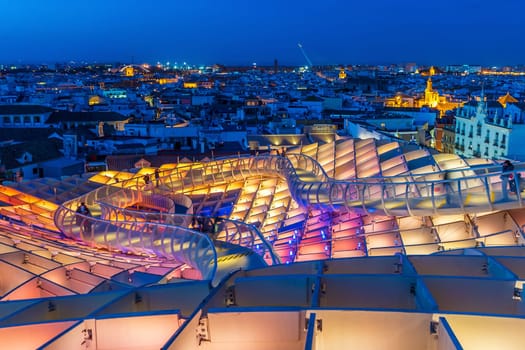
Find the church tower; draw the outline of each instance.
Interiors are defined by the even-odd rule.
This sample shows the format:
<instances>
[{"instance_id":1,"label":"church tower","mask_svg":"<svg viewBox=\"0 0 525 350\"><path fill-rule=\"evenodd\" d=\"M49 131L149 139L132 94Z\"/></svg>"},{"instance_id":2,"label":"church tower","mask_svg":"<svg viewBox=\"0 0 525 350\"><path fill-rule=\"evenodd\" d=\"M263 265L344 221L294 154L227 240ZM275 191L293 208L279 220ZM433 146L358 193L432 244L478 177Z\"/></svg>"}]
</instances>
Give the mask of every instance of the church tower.
<instances>
[{"instance_id":1,"label":"church tower","mask_svg":"<svg viewBox=\"0 0 525 350\"><path fill-rule=\"evenodd\" d=\"M438 92L433 90L433 87L431 77L429 77L426 84L425 95L424 100L424 104L433 108L434 108L438 105L439 101L439 96Z\"/></svg>"},{"instance_id":2,"label":"church tower","mask_svg":"<svg viewBox=\"0 0 525 350\"><path fill-rule=\"evenodd\" d=\"M431 78L429 77L427 80L426 84L426 88L425 92L431 92L433 91L433 87Z\"/></svg>"},{"instance_id":3,"label":"church tower","mask_svg":"<svg viewBox=\"0 0 525 350\"><path fill-rule=\"evenodd\" d=\"M338 77L341 80L343 80L347 78L347 74L346 73L344 67L341 67L339 72Z\"/></svg>"}]
</instances>

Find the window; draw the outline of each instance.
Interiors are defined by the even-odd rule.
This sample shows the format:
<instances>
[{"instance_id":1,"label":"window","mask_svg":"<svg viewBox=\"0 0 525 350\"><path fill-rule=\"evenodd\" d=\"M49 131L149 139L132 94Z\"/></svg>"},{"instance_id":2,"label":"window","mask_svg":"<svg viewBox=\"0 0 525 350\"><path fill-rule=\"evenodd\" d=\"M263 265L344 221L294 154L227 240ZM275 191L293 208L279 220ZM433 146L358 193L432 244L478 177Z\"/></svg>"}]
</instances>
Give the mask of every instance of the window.
<instances>
[{"instance_id":1,"label":"window","mask_svg":"<svg viewBox=\"0 0 525 350\"><path fill-rule=\"evenodd\" d=\"M21 119L20 116L14 116L13 118L13 122L16 124L20 124L21 123Z\"/></svg>"},{"instance_id":2,"label":"window","mask_svg":"<svg viewBox=\"0 0 525 350\"><path fill-rule=\"evenodd\" d=\"M3 119L3 124L10 124L11 122L11 118L8 116L4 116Z\"/></svg>"},{"instance_id":3,"label":"window","mask_svg":"<svg viewBox=\"0 0 525 350\"><path fill-rule=\"evenodd\" d=\"M456 134L459 134L462 128L462 123L460 123L458 122L456 126Z\"/></svg>"},{"instance_id":4,"label":"window","mask_svg":"<svg viewBox=\"0 0 525 350\"><path fill-rule=\"evenodd\" d=\"M31 123L31 119L30 116L24 116L23 121L24 119L24 124L29 124Z\"/></svg>"},{"instance_id":5,"label":"window","mask_svg":"<svg viewBox=\"0 0 525 350\"><path fill-rule=\"evenodd\" d=\"M33 116L34 123L38 123L42 122L40 120L40 116Z\"/></svg>"},{"instance_id":6,"label":"window","mask_svg":"<svg viewBox=\"0 0 525 350\"><path fill-rule=\"evenodd\" d=\"M96 172L105 171L108 169L106 163L104 162L87 162L85 165L85 172Z\"/></svg>"}]
</instances>

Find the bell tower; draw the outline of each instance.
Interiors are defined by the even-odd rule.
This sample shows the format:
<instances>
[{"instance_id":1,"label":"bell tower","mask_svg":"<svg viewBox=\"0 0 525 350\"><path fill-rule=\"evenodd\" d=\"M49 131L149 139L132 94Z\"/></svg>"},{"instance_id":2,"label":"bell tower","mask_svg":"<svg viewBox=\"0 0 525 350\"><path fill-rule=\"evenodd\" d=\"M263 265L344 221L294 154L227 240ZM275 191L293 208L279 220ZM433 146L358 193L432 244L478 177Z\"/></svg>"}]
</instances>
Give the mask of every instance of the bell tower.
<instances>
[{"instance_id":1,"label":"bell tower","mask_svg":"<svg viewBox=\"0 0 525 350\"><path fill-rule=\"evenodd\" d=\"M344 67L341 67L338 75L339 79L342 80L346 79L347 75L345 71Z\"/></svg>"}]
</instances>

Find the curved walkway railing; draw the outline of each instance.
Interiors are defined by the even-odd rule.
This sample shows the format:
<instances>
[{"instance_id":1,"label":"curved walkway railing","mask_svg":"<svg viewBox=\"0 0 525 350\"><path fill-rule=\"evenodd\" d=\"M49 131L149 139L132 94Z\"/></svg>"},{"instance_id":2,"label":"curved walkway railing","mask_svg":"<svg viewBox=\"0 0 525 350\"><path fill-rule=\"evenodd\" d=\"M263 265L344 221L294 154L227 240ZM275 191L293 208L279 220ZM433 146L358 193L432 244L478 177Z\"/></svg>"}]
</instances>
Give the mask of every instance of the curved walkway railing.
<instances>
[{"instance_id":1,"label":"curved walkway railing","mask_svg":"<svg viewBox=\"0 0 525 350\"><path fill-rule=\"evenodd\" d=\"M211 219L209 218L174 213L174 204L182 204L191 208L191 204L164 191L153 187L146 189L141 175L123 182L116 182L111 185L103 186L73 200L64 203L55 213L55 223L62 233L70 237L101 247L113 250L138 254L155 254L180 261L200 271L204 279L213 279L217 269L217 252L214 245L213 239L236 245L252 250L260 256L262 261L266 260L274 264L280 263L278 257L271 246L255 226L237 221L224 219L214 230L213 235L189 228L193 220L204 221ZM148 204L164 211L154 212L135 210L127 208L139 203ZM76 210L83 201L92 212L89 216L78 214Z\"/></svg>"},{"instance_id":2,"label":"curved walkway railing","mask_svg":"<svg viewBox=\"0 0 525 350\"><path fill-rule=\"evenodd\" d=\"M523 207L523 199L520 194L509 194L506 189L507 181L503 180L500 172L490 172L459 177L451 179L440 179L455 173L450 171L427 174L430 179L421 174L404 174L399 176L346 180L336 180L328 176L318 162L304 154L290 154L285 157L268 155L219 159L205 163L194 163L162 171L159 189L144 183L142 177L138 176L122 182L100 187L86 195L64 204L55 214L55 223L66 235L121 249L137 252L168 253L195 268L201 269L206 276L209 269L202 265L201 253L190 249L204 250L206 256L217 256L216 252L212 254L213 243L208 236L185 227L188 218L179 217L181 226L177 226L177 216L168 214L163 218L174 223L141 221L136 218L131 220L122 212L123 217L117 221L116 208L124 208L143 199L144 194L162 190L179 191L212 182L242 180L250 176L264 174L283 177L287 180L292 198L303 206L329 206L333 208L347 207L361 209L366 212L381 212L387 215L425 215L464 212L480 212ZM267 246L264 250L272 254L272 261L276 261L270 246L255 227L232 221L224 221L225 228L218 237L223 237L226 242L236 242L253 250L255 235ZM74 228L73 219L78 216L75 210L81 200L96 211L95 217L82 218L93 222L94 229L90 235ZM113 198L110 203L105 212L100 204L108 197ZM503 175L513 174L517 186L518 170ZM148 236L149 231L155 233Z\"/></svg>"},{"instance_id":3,"label":"curved walkway railing","mask_svg":"<svg viewBox=\"0 0 525 350\"><path fill-rule=\"evenodd\" d=\"M217 253L211 239L206 235L182 226L178 226L166 223L141 221L127 217L122 217L118 220L112 220L105 206L99 206L101 215L83 215L75 212L71 207L71 203L67 203L55 212L55 222L62 233L69 237L82 241L95 246L128 253L162 256L188 265L200 272L203 279L213 279L217 269ZM92 194L77 200L83 200L87 205L92 204L88 200L97 197ZM98 193L107 193L108 191L101 189ZM89 209L97 209L96 205L91 205Z\"/></svg>"},{"instance_id":4,"label":"curved walkway railing","mask_svg":"<svg viewBox=\"0 0 525 350\"><path fill-rule=\"evenodd\" d=\"M329 206L333 208L347 207L371 213L378 212L388 215L413 215L420 216L464 212L473 213L524 207L525 198L519 193L511 193L508 188L512 181L519 189L519 169L503 174L499 171L483 173L480 169L461 169L423 174L405 174L388 177L371 177L362 179L338 180L329 177L317 161L305 155L299 154L288 154L286 158L272 155L218 160L177 169L165 177L164 183L172 188L180 189L205 183L209 181L242 179L251 175L269 174L284 177L287 181L292 198L303 206ZM513 180L506 181L506 177L512 174Z\"/></svg>"},{"instance_id":5,"label":"curved walkway railing","mask_svg":"<svg viewBox=\"0 0 525 350\"><path fill-rule=\"evenodd\" d=\"M207 235L179 226L157 223L133 221L112 221L79 214L70 215L70 210L57 210L56 219L62 232L66 235L98 247L104 247L111 250L140 255L154 255L176 260L194 268L201 273L202 279L214 279L217 267L217 254L212 241Z\"/></svg>"},{"instance_id":6,"label":"curved walkway railing","mask_svg":"<svg viewBox=\"0 0 525 350\"><path fill-rule=\"evenodd\" d=\"M279 264L279 260L272 247L255 226L234 220L185 214L154 212L143 211L123 208L106 203L100 202L102 210L102 217L112 221L116 224L122 222L126 223L131 221L141 223L145 222L152 223L157 222L163 224L187 228L200 233L206 234L210 239L240 246L254 251L264 259L270 260L272 264Z\"/></svg>"},{"instance_id":7,"label":"curved walkway railing","mask_svg":"<svg viewBox=\"0 0 525 350\"><path fill-rule=\"evenodd\" d=\"M131 216L113 216L114 212L108 211L107 207L117 207L124 208L144 201L166 206L164 210L169 213L174 211L173 201L166 197L150 193L146 193L129 188L113 186L103 186L85 195L64 203L55 213L55 223L64 235L96 246L127 253L155 255L177 260L190 266L200 272L203 279L214 279L217 267L217 253L210 237L183 226L178 226L168 223L141 221ZM77 213L76 209L82 202L86 203L91 212L90 216ZM106 200L112 203L101 205Z\"/></svg>"}]
</instances>

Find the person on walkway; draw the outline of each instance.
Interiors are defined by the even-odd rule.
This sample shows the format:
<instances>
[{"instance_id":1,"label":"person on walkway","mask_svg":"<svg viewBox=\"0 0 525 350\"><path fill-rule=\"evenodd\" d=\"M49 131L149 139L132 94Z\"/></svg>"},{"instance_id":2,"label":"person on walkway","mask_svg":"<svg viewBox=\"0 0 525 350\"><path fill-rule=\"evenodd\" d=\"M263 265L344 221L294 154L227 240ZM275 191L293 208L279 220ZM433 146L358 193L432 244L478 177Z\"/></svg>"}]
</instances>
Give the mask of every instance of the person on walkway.
<instances>
[{"instance_id":1,"label":"person on walkway","mask_svg":"<svg viewBox=\"0 0 525 350\"><path fill-rule=\"evenodd\" d=\"M443 187L445 192L446 200L446 204L449 206L453 206L457 204L455 200L457 196L452 185L452 180L451 175L447 170L444 174L444 182Z\"/></svg>"},{"instance_id":2,"label":"person on walkway","mask_svg":"<svg viewBox=\"0 0 525 350\"><path fill-rule=\"evenodd\" d=\"M505 160L502 165L502 173L503 173L500 177L502 181L501 183L502 185L502 199L504 200L508 200L508 193L509 181L511 180L511 176L513 177L513 173L508 173L514 170L514 166L513 165L509 160ZM515 181L514 180L512 177L512 181Z\"/></svg>"},{"instance_id":3,"label":"person on walkway","mask_svg":"<svg viewBox=\"0 0 525 350\"><path fill-rule=\"evenodd\" d=\"M77 208L76 212L80 214L88 216L89 214L90 216L90 211L88 207L86 206L85 202L81 202L80 206Z\"/></svg>"},{"instance_id":4,"label":"person on walkway","mask_svg":"<svg viewBox=\"0 0 525 350\"><path fill-rule=\"evenodd\" d=\"M91 213L88 207L86 206L84 202L81 202L80 206L77 208L76 212L82 215L76 215L76 224L80 226L84 231L85 232L91 232L91 222L89 218L85 218L91 216Z\"/></svg>"},{"instance_id":5,"label":"person on walkway","mask_svg":"<svg viewBox=\"0 0 525 350\"><path fill-rule=\"evenodd\" d=\"M159 187L160 175L159 170L160 169L156 168L154 174L155 182L155 186L158 187Z\"/></svg>"},{"instance_id":6,"label":"person on walkway","mask_svg":"<svg viewBox=\"0 0 525 350\"><path fill-rule=\"evenodd\" d=\"M213 230L212 234L214 239L220 231L221 229L221 224L223 220L223 218L219 217L215 217L213 223Z\"/></svg>"},{"instance_id":7,"label":"person on walkway","mask_svg":"<svg viewBox=\"0 0 525 350\"><path fill-rule=\"evenodd\" d=\"M82 222L82 216L77 214L82 214L82 212L83 202L81 205L77 207L76 211L77 215L75 215L75 224L78 226L80 226Z\"/></svg>"},{"instance_id":8,"label":"person on walkway","mask_svg":"<svg viewBox=\"0 0 525 350\"><path fill-rule=\"evenodd\" d=\"M22 182L24 177L24 173L21 167L16 173L16 181L18 182Z\"/></svg>"},{"instance_id":9,"label":"person on walkway","mask_svg":"<svg viewBox=\"0 0 525 350\"><path fill-rule=\"evenodd\" d=\"M149 191L147 190L152 190L153 185L152 184L150 179L150 175L149 174L145 174L143 178L144 184L143 190Z\"/></svg>"}]
</instances>

